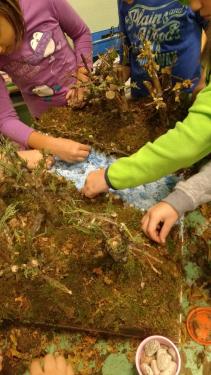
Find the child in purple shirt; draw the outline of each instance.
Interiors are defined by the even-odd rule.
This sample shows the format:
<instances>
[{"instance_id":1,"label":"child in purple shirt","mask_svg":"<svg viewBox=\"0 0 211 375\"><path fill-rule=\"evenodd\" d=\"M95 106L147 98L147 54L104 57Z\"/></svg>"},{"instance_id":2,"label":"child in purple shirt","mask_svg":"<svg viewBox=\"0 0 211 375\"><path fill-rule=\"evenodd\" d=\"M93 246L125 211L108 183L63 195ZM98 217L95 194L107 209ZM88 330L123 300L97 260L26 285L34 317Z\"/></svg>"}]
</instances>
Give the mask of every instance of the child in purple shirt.
<instances>
[{"instance_id":1,"label":"child in purple shirt","mask_svg":"<svg viewBox=\"0 0 211 375\"><path fill-rule=\"evenodd\" d=\"M85 58L88 66L92 67L92 48L91 35L88 28L66 0L38 0L34 1L22 0L0 0L0 69L9 74L13 81L19 88L28 107L33 116L38 117L51 107L66 105L68 100L75 102L82 100L83 90L70 89L71 85L78 79L83 82L88 80L88 73L83 61L82 54ZM48 136L37 132L20 121L15 113L3 80L0 77L0 132L25 148L46 149L55 155L68 162L82 161L89 155L90 147L70 140ZM35 150L20 152L20 156L30 163L42 155ZM74 48L70 47L64 34L65 33L73 40Z\"/></svg>"}]
</instances>

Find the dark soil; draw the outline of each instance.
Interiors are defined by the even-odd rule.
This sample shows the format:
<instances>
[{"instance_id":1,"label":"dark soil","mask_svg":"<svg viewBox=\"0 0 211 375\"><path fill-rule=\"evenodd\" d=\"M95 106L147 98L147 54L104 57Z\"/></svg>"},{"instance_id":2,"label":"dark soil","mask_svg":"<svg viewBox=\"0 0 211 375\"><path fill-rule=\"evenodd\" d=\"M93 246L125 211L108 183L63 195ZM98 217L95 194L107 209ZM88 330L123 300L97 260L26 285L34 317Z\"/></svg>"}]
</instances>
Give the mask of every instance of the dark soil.
<instances>
[{"instance_id":1,"label":"dark soil","mask_svg":"<svg viewBox=\"0 0 211 375\"><path fill-rule=\"evenodd\" d=\"M54 108L44 114L39 122L34 125L36 129L49 133L56 136L71 138L77 141L91 144L96 148L106 152L108 154L116 154L117 156L128 155L136 151L147 142L154 140L168 130L166 124L162 122L159 114L152 104L151 99L146 98L138 101L131 101L129 105L130 111L127 113L122 113L111 103L105 102L98 105L88 105L81 110L72 110L69 108ZM186 116L187 101L174 108L170 107L169 116L170 127L174 127L175 123L175 119L180 120Z\"/></svg>"},{"instance_id":2,"label":"dark soil","mask_svg":"<svg viewBox=\"0 0 211 375\"><path fill-rule=\"evenodd\" d=\"M140 231L141 212L125 205L118 199L110 195L91 200L84 199L71 183L40 169L30 173L13 157L12 166L5 167L5 175L0 180L0 318L3 328L10 324L17 328L19 324L36 325L46 329L62 327L70 330L87 331L92 334L101 333L109 335L137 336L142 338L152 334L159 334L167 336L177 342L179 334L180 294L182 277L180 268L181 254L181 245L177 230L172 233L166 247L159 247L149 241ZM93 144L96 148L119 155L129 154L135 151L148 140L152 140L165 131L165 127L160 125L159 115L148 118L145 103L131 103L131 111L127 114L120 114L113 109L88 107L80 111L72 111L68 108L51 109L35 126L54 135L69 137L76 140ZM22 374L23 352L27 363L36 353L35 339L29 335L28 341L17 339L17 333L15 351L9 356L16 359L10 363L12 370L6 373Z\"/></svg>"}]
</instances>

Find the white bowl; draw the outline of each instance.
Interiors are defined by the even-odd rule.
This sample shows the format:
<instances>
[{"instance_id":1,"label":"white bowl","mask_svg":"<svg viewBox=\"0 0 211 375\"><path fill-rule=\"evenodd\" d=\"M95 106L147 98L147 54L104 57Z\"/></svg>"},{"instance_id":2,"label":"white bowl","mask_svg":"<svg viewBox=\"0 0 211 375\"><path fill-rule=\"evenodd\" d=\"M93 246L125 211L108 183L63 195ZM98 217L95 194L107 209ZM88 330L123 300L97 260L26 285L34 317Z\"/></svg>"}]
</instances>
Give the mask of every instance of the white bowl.
<instances>
[{"instance_id":1,"label":"white bowl","mask_svg":"<svg viewBox=\"0 0 211 375\"><path fill-rule=\"evenodd\" d=\"M151 341L156 339L161 344L171 347L175 350L176 356L177 370L175 375L179 375L181 367L181 359L180 354L177 348L173 342L164 336L154 335L155 336L150 336L143 340L138 347L136 354L135 363L136 361L136 367L139 375L143 375L143 374L140 368L140 363L141 353L142 353L147 342Z\"/></svg>"}]
</instances>

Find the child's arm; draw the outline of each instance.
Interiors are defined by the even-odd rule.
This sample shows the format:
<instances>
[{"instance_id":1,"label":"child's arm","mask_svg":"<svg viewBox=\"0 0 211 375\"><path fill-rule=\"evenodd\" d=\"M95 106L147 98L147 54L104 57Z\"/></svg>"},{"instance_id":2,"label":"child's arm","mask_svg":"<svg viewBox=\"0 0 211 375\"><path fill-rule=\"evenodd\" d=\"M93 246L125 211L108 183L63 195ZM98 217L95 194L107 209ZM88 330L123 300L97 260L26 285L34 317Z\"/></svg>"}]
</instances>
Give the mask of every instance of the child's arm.
<instances>
[{"instance_id":1,"label":"child's arm","mask_svg":"<svg viewBox=\"0 0 211 375\"><path fill-rule=\"evenodd\" d=\"M29 127L19 120L10 100L9 95L4 82L0 76L0 132L7 137L11 139L24 147L28 147L28 139L30 135L33 131L33 129Z\"/></svg>"},{"instance_id":2,"label":"child's arm","mask_svg":"<svg viewBox=\"0 0 211 375\"><path fill-rule=\"evenodd\" d=\"M1 133L19 144L25 148L29 147L40 150L43 149L47 150L51 153L58 156L63 160L69 162L84 161L82 160L86 159L90 151L90 146L85 145L68 139L58 138L53 137L37 132L33 129L29 127L19 120L10 100L9 95L6 88L2 78L0 76L0 104L1 102L0 111L0 133Z\"/></svg>"},{"instance_id":3,"label":"child's arm","mask_svg":"<svg viewBox=\"0 0 211 375\"><path fill-rule=\"evenodd\" d=\"M169 194L167 198L162 200L172 205L174 209L178 212L179 216L183 215L185 212L194 210L200 205L207 202L211 201L211 161L204 165L198 173L189 178L188 180L179 182L176 186L173 192Z\"/></svg>"},{"instance_id":4,"label":"child's arm","mask_svg":"<svg viewBox=\"0 0 211 375\"><path fill-rule=\"evenodd\" d=\"M83 60L81 56L82 55L84 56L89 67L92 67L92 40L90 30L79 16L66 0L49 0L52 6L55 17L58 21L63 32L67 34L72 40L74 44L75 51L77 62L77 67L84 66Z\"/></svg>"},{"instance_id":5,"label":"child's arm","mask_svg":"<svg viewBox=\"0 0 211 375\"><path fill-rule=\"evenodd\" d=\"M186 168L210 153L211 149L211 107L210 103L211 93L211 83L208 87L199 93L185 120L177 123L176 127L157 139L154 143L149 142L137 152L129 157L120 158L109 167L106 172L99 171L93 172L88 177L83 192L89 197L93 197L102 192L107 191L109 186L118 189L123 189L133 187L151 182L176 171L182 168Z\"/></svg>"},{"instance_id":6,"label":"child's arm","mask_svg":"<svg viewBox=\"0 0 211 375\"><path fill-rule=\"evenodd\" d=\"M190 108L189 113L185 120L177 123L176 127L157 139L154 143L149 142L136 153L126 158L121 158L115 162L108 168L107 175L107 179L114 188L119 189L136 186L154 181L162 177L178 170L182 168L186 168L210 153L211 147L211 108L210 104L211 92L211 83L207 88L202 91L198 96L192 107Z\"/></svg>"},{"instance_id":7,"label":"child's arm","mask_svg":"<svg viewBox=\"0 0 211 375\"><path fill-rule=\"evenodd\" d=\"M186 181L182 181L177 184L173 192L168 195L163 201L151 207L142 219L142 228L146 235L158 243L165 243L167 237L172 227L176 222L178 218L186 212L193 210L202 204L211 201L211 162L208 162L200 171L200 172L194 175Z\"/></svg>"}]
</instances>

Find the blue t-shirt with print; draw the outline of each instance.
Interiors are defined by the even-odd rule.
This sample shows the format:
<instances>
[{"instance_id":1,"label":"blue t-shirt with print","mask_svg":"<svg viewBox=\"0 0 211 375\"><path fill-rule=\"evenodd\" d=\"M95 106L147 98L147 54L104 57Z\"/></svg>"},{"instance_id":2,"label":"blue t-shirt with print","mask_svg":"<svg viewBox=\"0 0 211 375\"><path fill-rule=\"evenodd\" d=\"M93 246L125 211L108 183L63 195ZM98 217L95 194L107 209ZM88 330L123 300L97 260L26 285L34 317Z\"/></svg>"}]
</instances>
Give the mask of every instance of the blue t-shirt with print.
<instances>
[{"instance_id":1,"label":"blue t-shirt with print","mask_svg":"<svg viewBox=\"0 0 211 375\"><path fill-rule=\"evenodd\" d=\"M153 50L156 54L156 60L160 67L172 66L172 74L176 81L178 77L182 79L190 79L193 83L193 87L197 84L200 77L200 56L202 27L207 25L200 16L178 0L134 0L132 4L128 4L123 0L118 0L120 27L120 31L125 35L124 42L129 48L129 62L131 69L131 79L139 88L132 88L132 95L136 97L146 95L147 91L142 82L148 78L147 74L137 57L140 52L141 44L141 40L146 39L151 41Z\"/></svg>"}]
</instances>

